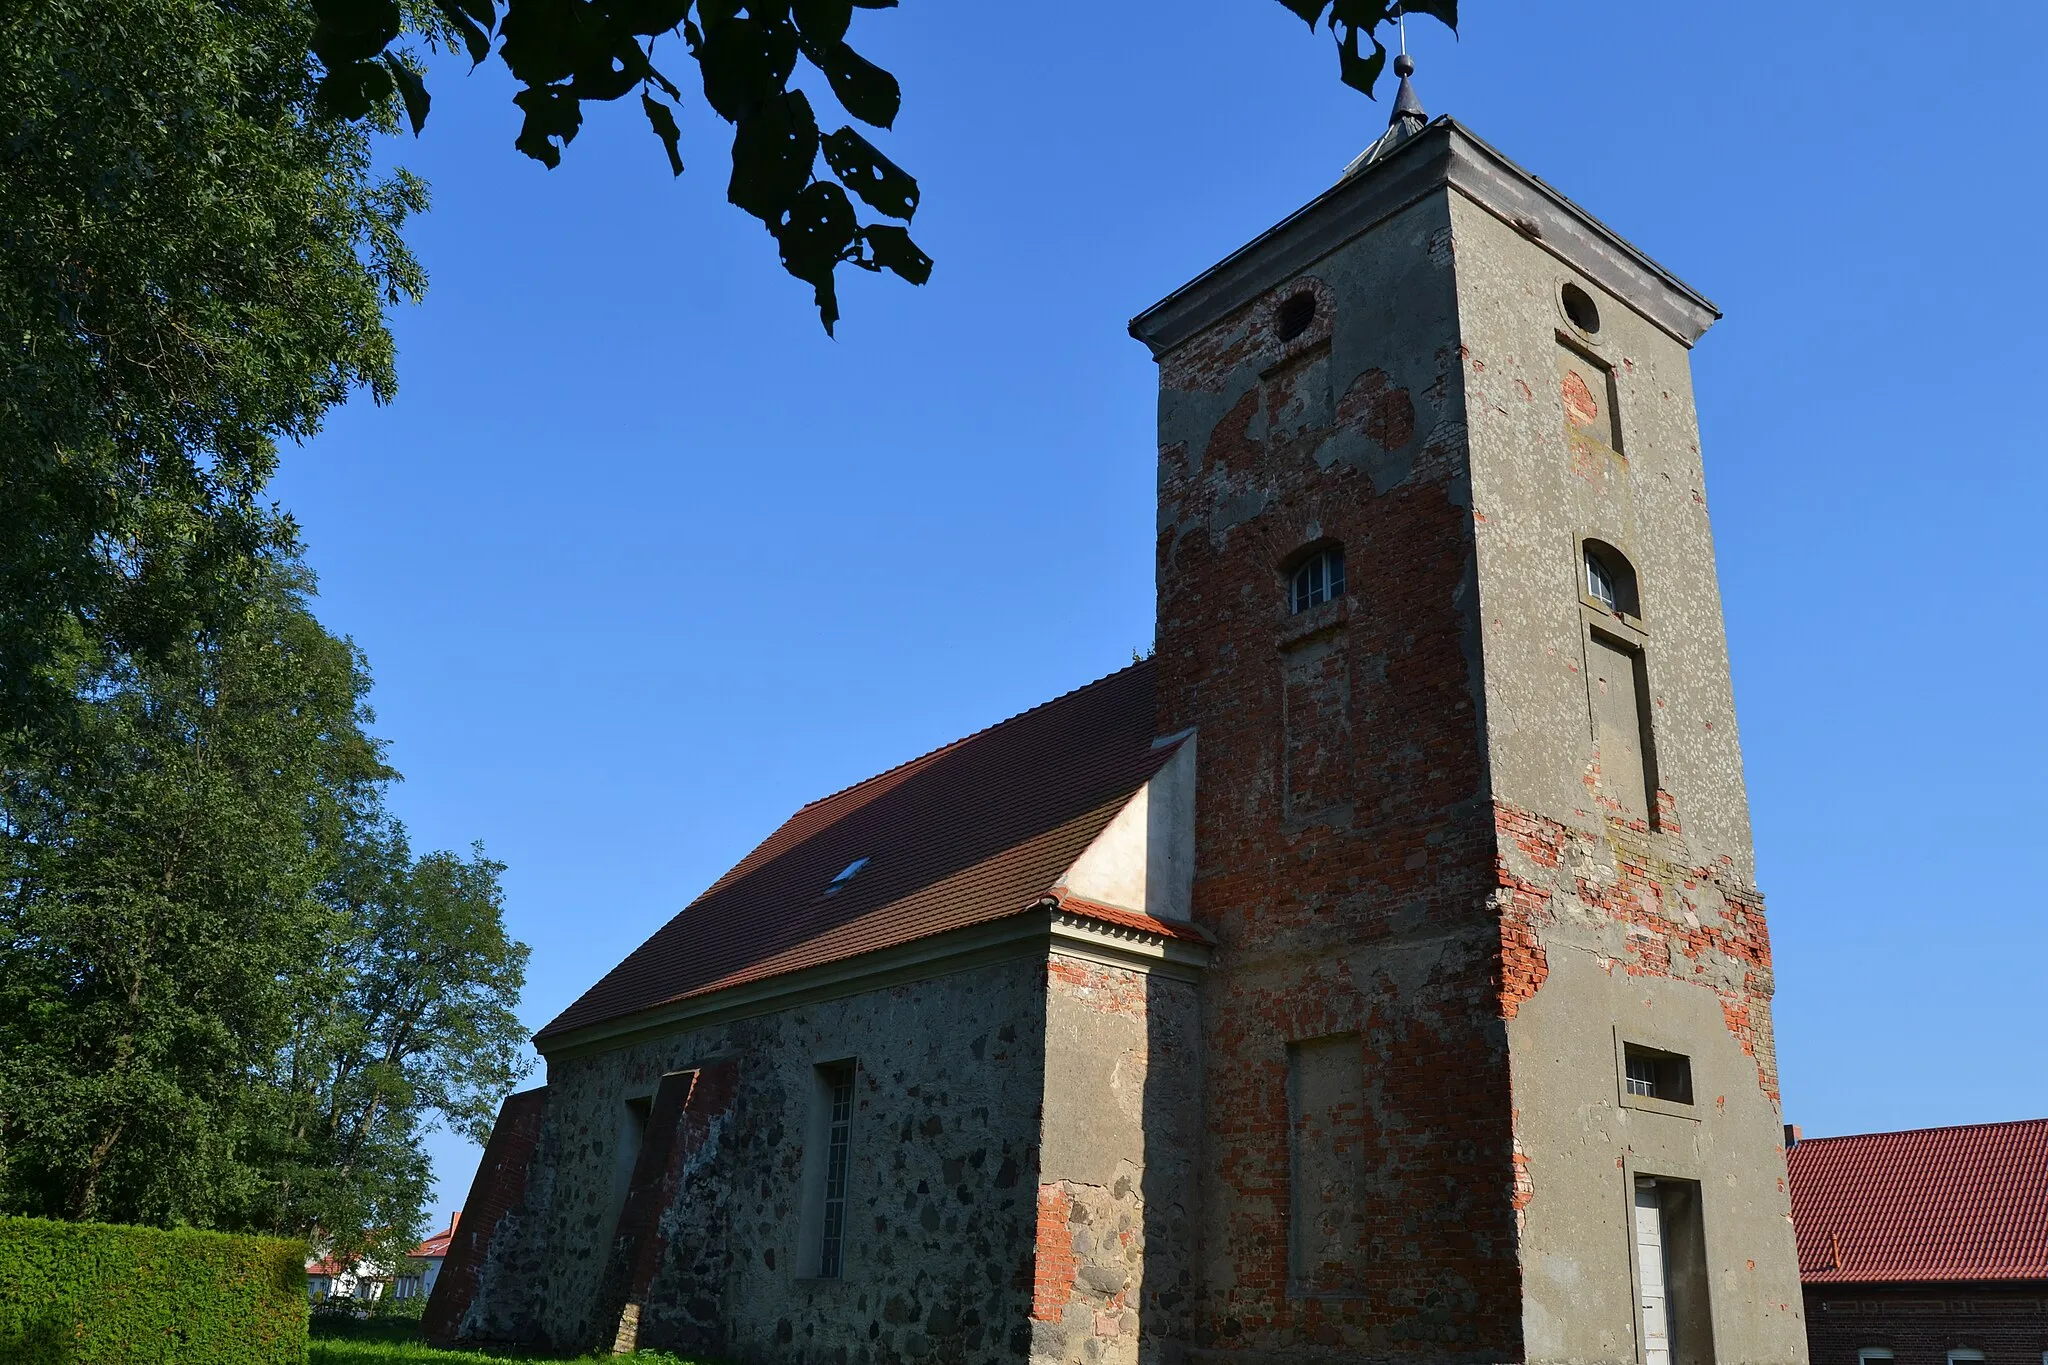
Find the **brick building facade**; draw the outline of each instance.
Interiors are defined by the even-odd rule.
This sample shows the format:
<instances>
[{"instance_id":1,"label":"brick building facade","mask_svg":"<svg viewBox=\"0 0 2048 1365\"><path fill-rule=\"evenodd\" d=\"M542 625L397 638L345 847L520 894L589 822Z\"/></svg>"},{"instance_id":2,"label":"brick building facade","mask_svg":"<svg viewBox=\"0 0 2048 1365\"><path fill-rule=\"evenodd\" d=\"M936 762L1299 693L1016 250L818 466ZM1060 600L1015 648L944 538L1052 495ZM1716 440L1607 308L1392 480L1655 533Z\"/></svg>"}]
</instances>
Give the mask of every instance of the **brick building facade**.
<instances>
[{"instance_id":1,"label":"brick building facade","mask_svg":"<svg viewBox=\"0 0 2048 1365\"><path fill-rule=\"evenodd\" d=\"M1392 126L1334 187L1131 324L1160 362L1156 657L805 809L543 1031L546 1091L515 1097L477 1185L430 1317L442 1337L669 1347L747 1361L1020 1361L1075 1365L1360 1361L1801 1362L1806 1349L1779 1134L1768 939L1757 894L1687 353L1718 314L1690 288L1448 118L1426 123L1404 76Z\"/></svg>"},{"instance_id":2,"label":"brick building facade","mask_svg":"<svg viewBox=\"0 0 2048 1365\"><path fill-rule=\"evenodd\" d=\"M2048 1119L1808 1140L1788 1153L1811 1362L1824 1365L2048 1365Z\"/></svg>"}]
</instances>

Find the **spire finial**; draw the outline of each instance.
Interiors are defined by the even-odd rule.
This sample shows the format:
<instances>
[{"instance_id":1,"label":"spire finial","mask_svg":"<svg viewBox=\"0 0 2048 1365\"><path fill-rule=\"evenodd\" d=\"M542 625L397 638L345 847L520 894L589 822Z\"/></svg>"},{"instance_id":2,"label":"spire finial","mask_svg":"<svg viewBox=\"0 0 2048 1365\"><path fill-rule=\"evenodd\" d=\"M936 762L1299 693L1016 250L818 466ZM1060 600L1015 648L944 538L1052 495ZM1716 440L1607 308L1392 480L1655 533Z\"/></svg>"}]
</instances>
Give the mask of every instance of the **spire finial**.
<instances>
[{"instance_id":1,"label":"spire finial","mask_svg":"<svg viewBox=\"0 0 2048 1365\"><path fill-rule=\"evenodd\" d=\"M1385 156L1404 141L1420 132L1427 125L1428 117L1410 79L1415 70L1415 63L1405 50L1405 27L1403 27L1403 50L1393 61L1393 70L1400 79L1386 131L1346 167L1342 178L1349 178Z\"/></svg>"}]
</instances>

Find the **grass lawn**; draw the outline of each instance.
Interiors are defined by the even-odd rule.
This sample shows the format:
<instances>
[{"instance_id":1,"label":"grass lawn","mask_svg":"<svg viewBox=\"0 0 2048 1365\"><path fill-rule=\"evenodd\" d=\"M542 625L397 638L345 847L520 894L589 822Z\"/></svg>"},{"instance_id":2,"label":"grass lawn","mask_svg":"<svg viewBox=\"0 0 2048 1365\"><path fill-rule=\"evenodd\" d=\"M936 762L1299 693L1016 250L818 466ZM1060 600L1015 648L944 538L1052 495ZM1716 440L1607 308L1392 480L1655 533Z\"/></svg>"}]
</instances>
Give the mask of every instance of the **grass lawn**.
<instances>
[{"instance_id":1,"label":"grass lawn","mask_svg":"<svg viewBox=\"0 0 2048 1365\"><path fill-rule=\"evenodd\" d=\"M370 1322L346 1325L332 1325L315 1320L309 1346L308 1365L446 1365L501 1365L507 1361L563 1361L562 1357L510 1350L500 1351L440 1350L418 1342L415 1324ZM588 1365L692 1365L678 1356L649 1351L619 1358L607 1352L572 1358Z\"/></svg>"}]
</instances>

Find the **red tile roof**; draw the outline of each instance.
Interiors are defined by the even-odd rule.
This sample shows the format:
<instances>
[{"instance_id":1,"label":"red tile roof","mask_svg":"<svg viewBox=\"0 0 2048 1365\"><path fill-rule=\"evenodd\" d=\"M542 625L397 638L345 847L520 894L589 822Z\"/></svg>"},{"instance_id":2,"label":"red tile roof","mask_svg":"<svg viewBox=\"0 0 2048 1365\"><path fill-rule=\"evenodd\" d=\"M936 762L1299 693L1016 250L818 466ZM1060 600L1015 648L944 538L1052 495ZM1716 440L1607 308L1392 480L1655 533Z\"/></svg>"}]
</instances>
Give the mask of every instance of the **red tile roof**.
<instances>
[{"instance_id":1,"label":"red tile roof","mask_svg":"<svg viewBox=\"0 0 2048 1365\"><path fill-rule=\"evenodd\" d=\"M2048 1119L1802 1140L1787 1153L1801 1276L1806 1283L1849 1283L2048 1280Z\"/></svg>"},{"instance_id":2,"label":"red tile roof","mask_svg":"<svg viewBox=\"0 0 2048 1365\"><path fill-rule=\"evenodd\" d=\"M459 1222L461 1215L459 1211L452 1216L449 1228L429 1237L412 1250L410 1255L415 1258L445 1258Z\"/></svg>"},{"instance_id":3,"label":"red tile roof","mask_svg":"<svg viewBox=\"0 0 2048 1365\"><path fill-rule=\"evenodd\" d=\"M1047 899L1057 880L1178 746L1155 744L1154 669L1147 660L803 808L535 1036L542 1043L573 1030L736 985L831 962L1024 911ZM836 876L858 859L869 860L841 889L828 891Z\"/></svg>"}]
</instances>

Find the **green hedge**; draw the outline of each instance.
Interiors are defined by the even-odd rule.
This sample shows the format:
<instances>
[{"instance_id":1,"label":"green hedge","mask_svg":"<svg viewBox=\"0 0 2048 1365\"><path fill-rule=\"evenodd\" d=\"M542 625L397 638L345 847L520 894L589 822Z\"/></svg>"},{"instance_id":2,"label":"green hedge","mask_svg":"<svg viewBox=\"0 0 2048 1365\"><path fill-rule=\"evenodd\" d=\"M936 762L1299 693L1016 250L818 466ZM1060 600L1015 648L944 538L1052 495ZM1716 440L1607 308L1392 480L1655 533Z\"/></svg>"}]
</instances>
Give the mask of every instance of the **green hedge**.
<instances>
[{"instance_id":1,"label":"green hedge","mask_svg":"<svg viewBox=\"0 0 2048 1365\"><path fill-rule=\"evenodd\" d=\"M303 1365L306 1355L308 1304L302 1243L278 1239L0 1217L0 1362L42 1365Z\"/></svg>"}]
</instances>

